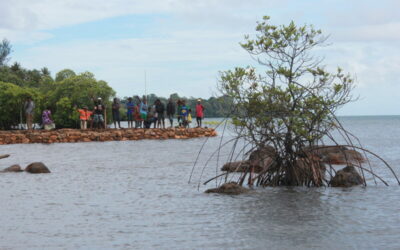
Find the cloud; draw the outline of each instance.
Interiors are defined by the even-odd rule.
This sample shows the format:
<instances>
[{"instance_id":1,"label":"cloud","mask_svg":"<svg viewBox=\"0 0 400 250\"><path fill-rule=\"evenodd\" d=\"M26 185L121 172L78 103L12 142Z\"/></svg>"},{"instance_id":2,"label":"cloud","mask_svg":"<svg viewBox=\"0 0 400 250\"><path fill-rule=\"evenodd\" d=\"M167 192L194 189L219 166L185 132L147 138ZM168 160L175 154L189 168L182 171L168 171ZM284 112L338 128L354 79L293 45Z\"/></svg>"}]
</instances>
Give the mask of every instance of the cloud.
<instances>
[{"instance_id":1,"label":"cloud","mask_svg":"<svg viewBox=\"0 0 400 250\"><path fill-rule=\"evenodd\" d=\"M232 65L245 62L250 64L251 60L245 51L240 48L237 42L231 42L239 39L242 35L229 33L225 35L202 31L196 36L191 36L185 32L172 32L169 37L157 39L148 38L144 39L124 39L105 41L81 41L55 45L37 46L27 51L23 56L24 66L30 68L37 68L37 65L45 65L55 72L69 67L78 72L88 70L94 72L97 77L104 79L123 96L136 91L143 91L142 87L135 89L135 83L143 83L144 71L148 72L153 91L161 94L168 95L172 92L179 92L185 95L191 95L195 93L203 98L211 95L210 89L214 89L218 71L223 70ZM15 60L21 61L22 57L16 57Z\"/></svg>"},{"instance_id":2,"label":"cloud","mask_svg":"<svg viewBox=\"0 0 400 250\"><path fill-rule=\"evenodd\" d=\"M13 44L22 45L23 49L14 52L12 59L20 62L28 68L40 68L47 65L54 73L64 68L71 68L79 72L88 70L93 72L96 76L109 82L121 96L136 93L143 90L144 71L148 71L149 91L164 95L175 92L187 95L195 94L207 98L215 87L218 71L254 63L238 43L243 40L243 34L254 34L255 22L265 15L270 15L273 24L286 24L292 19L299 24L307 23L321 29L332 37L328 40L334 44L318 52L325 56L327 65L340 66L357 76L358 82L356 92L373 103L394 103L398 100L379 100L383 95L400 91L398 85L400 77L400 50L397 45L400 41L400 17L398 13L400 2L393 0L383 0L378 2L370 0L338 1L319 0L301 1L290 0L280 1L253 0L249 1L235 0L157 0L149 1L127 0L104 1L96 0L72 0L64 1L42 0L0 1L0 38L7 37ZM84 38L67 27L78 27L82 24L92 23L91 28L103 29L100 25L111 21L117 17L136 16L140 19L141 14L152 20L146 27L139 30L136 26L122 36L113 36L111 29L106 31L110 33L97 33L95 38L89 35ZM63 32L72 32L65 38L56 37ZM362 110L361 105L353 109ZM377 86L386 86L380 90Z\"/></svg>"}]
</instances>

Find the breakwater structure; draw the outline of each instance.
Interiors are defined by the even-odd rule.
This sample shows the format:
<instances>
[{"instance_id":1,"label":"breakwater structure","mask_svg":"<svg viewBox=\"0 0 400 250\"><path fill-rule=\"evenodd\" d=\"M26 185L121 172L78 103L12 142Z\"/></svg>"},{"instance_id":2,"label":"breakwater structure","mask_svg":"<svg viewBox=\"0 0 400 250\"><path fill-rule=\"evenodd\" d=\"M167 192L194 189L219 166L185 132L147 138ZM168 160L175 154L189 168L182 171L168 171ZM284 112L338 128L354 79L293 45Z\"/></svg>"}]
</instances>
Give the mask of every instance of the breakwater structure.
<instances>
[{"instance_id":1,"label":"breakwater structure","mask_svg":"<svg viewBox=\"0 0 400 250\"><path fill-rule=\"evenodd\" d=\"M23 130L16 130L0 131L0 145L9 144L45 143L71 143L75 142L116 141L141 140L146 139L155 139L159 140L168 139L186 139L204 137L210 137L217 136L216 131L212 128L175 128L159 129L155 128L147 129L142 129L103 129L95 130L89 129L85 130L75 129L61 129L46 131L48 130L35 130L31 131Z\"/></svg>"}]
</instances>

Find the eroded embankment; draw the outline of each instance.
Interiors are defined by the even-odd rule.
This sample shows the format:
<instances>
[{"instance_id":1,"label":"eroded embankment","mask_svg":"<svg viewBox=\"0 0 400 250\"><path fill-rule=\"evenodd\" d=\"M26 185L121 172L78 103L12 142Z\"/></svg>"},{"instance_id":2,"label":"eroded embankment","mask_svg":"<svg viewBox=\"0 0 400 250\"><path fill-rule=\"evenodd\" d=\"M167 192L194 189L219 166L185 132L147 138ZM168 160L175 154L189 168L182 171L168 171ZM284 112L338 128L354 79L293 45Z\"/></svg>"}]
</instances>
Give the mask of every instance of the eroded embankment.
<instances>
[{"instance_id":1,"label":"eroded embankment","mask_svg":"<svg viewBox=\"0 0 400 250\"><path fill-rule=\"evenodd\" d=\"M104 141L124 141L131 140L154 139L185 139L203 137L210 137L218 135L215 130L211 128L191 128L187 129L181 128L169 128L167 129L111 129L93 130L65 129L61 129L49 131L42 130L26 131L0 131L0 145L6 144L47 143L64 143L81 142Z\"/></svg>"}]
</instances>

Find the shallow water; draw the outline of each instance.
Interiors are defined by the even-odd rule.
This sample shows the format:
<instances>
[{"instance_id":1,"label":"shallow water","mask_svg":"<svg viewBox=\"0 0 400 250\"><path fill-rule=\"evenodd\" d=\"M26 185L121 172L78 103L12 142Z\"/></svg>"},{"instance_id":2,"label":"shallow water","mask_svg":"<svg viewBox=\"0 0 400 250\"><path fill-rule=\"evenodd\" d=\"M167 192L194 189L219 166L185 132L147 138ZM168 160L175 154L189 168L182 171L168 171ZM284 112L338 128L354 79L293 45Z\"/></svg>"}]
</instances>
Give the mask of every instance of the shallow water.
<instances>
[{"instance_id":1,"label":"shallow water","mask_svg":"<svg viewBox=\"0 0 400 250\"><path fill-rule=\"evenodd\" d=\"M194 170L192 184L187 183L198 152L205 139L152 141L154 140L94 143L6 145L0 147L0 153L10 153L12 157L0 161L1 169L17 162L23 166L34 161L43 161L51 170L52 174L34 175L23 173L0 174L0 214L0 249L221 249L286 249L293 248L358 249L373 248L398 249L400 245L400 190L388 171L375 161L377 171L392 184L388 187L381 185L346 189L336 188L273 188L259 189L249 194L238 196L226 196L202 193L206 188L215 187L215 181L197 190L202 164L219 145L220 137L209 139L200 158L200 166ZM366 147L381 155L400 173L400 145L400 117L341 118L346 127L357 135ZM202 181L216 174L215 158L205 170ZM221 155L226 158L228 151L222 151Z\"/></svg>"}]
</instances>

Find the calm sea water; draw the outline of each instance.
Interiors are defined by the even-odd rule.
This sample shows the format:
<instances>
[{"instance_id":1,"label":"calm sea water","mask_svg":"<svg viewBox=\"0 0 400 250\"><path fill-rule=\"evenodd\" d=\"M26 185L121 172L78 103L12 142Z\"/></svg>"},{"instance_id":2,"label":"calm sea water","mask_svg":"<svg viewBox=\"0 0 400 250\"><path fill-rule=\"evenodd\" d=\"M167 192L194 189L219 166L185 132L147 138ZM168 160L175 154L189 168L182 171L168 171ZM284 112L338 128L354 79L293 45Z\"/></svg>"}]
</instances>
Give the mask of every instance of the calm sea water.
<instances>
[{"instance_id":1,"label":"calm sea water","mask_svg":"<svg viewBox=\"0 0 400 250\"><path fill-rule=\"evenodd\" d=\"M381 185L346 189L336 188L290 188L284 187L259 189L249 194L238 196L227 196L202 193L207 188L215 187L215 182L197 188L202 169L207 158L218 147L221 137L209 139L199 159L200 163L193 173L192 183L188 183L194 161L205 139L155 141L151 140L95 143L8 145L0 146L0 153L10 153L12 157L0 161L1 169L17 162L23 166L34 161L43 161L53 172L47 175L34 175L23 173L0 174L0 249L294 249L318 248L331 249L400 249L400 188L390 174L379 161L371 159L375 170L391 183L389 187ZM345 117L341 119L348 130L357 135L365 147L381 155L400 174L400 117ZM217 161L214 157L204 171L201 181L216 175ZM220 151L221 161L229 154L229 149ZM225 134L225 140L230 138Z\"/></svg>"}]
</instances>

